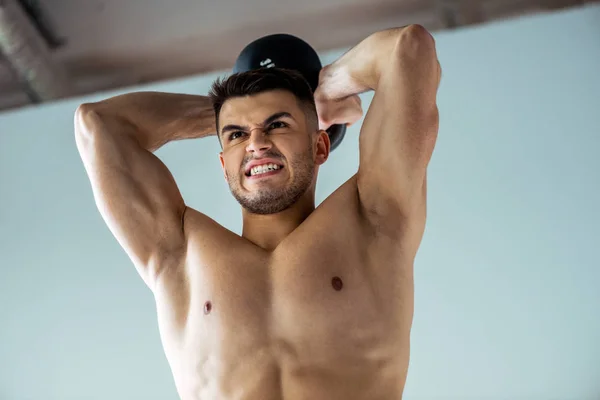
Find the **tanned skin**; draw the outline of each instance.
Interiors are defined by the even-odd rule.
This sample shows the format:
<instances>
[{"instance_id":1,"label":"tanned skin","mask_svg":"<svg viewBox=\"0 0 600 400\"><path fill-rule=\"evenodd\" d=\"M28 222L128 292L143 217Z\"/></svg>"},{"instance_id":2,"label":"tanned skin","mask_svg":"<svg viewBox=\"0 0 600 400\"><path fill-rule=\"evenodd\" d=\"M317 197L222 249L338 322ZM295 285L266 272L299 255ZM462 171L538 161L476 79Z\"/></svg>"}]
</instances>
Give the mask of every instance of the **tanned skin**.
<instances>
[{"instance_id":1,"label":"tanned skin","mask_svg":"<svg viewBox=\"0 0 600 400\"><path fill-rule=\"evenodd\" d=\"M287 208L271 213L256 213L242 207L243 229L241 236L229 231L210 218L186 205L169 170L152 152L170 141L217 135L214 114L208 97L150 92L133 93L78 107L75 118L76 141L101 215L155 297L161 340L181 399L344 400L401 399L407 377L413 309L413 264L424 232L426 217L426 172L438 134L437 94L441 73L432 36L419 24L374 33L322 71L315 96L321 126L313 133L297 100L290 92L279 90L226 100L219 117L219 126L235 125L243 128L219 133L223 148L219 156L224 175L235 197L248 204ZM359 171L315 208L315 191L318 169L329 157L330 144L325 130L331 124L356 122L362 112L357 94L374 89L375 94L360 131ZM260 179L246 174L249 163L270 159L283 167ZM267 122L268 118L281 112L288 114ZM293 197L296 189L307 187L299 196Z\"/></svg>"}]
</instances>

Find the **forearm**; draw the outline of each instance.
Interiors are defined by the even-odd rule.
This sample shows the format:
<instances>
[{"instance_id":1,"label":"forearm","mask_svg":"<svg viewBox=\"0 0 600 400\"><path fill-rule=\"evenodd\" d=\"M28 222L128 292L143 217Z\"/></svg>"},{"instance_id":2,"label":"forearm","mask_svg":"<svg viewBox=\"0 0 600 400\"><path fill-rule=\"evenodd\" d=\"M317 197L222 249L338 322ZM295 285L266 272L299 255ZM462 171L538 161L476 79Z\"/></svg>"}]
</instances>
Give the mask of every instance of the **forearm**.
<instances>
[{"instance_id":1,"label":"forearm","mask_svg":"<svg viewBox=\"0 0 600 400\"><path fill-rule=\"evenodd\" d=\"M362 93L371 90L376 90L381 76L392 65L391 58L404 51L410 51L413 44L423 40L432 40L430 34L421 27L414 25L389 29L377 32L369 36L362 41L329 66L323 72L323 82L327 83L328 88L323 88L323 92L333 97L340 98Z\"/></svg>"},{"instance_id":2,"label":"forearm","mask_svg":"<svg viewBox=\"0 0 600 400\"><path fill-rule=\"evenodd\" d=\"M121 124L121 134L131 134L143 148L152 151L171 141L184 139L199 138L216 134L215 117L211 101L207 96L154 92L136 92L113 97L99 102L82 105L84 115L86 110L93 111L100 119L111 119L111 125Z\"/></svg>"}]
</instances>

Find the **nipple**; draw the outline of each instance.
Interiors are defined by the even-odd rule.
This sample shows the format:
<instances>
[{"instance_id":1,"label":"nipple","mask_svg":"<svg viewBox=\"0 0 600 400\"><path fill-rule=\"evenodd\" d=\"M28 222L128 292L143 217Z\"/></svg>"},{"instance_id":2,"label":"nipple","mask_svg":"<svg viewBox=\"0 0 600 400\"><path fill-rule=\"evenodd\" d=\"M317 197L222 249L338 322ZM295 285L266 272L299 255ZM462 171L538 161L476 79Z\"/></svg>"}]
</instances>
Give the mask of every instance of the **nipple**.
<instances>
[{"instance_id":1,"label":"nipple","mask_svg":"<svg viewBox=\"0 0 600 400\"><path fill-rule=\"evenodd\" d=\"M339 277L335 276L337 277L333 277L331 282L333 287L336 291L340 291L342 289L343 285L343 284L342 280Z\"/></svg>"}]
</instances>

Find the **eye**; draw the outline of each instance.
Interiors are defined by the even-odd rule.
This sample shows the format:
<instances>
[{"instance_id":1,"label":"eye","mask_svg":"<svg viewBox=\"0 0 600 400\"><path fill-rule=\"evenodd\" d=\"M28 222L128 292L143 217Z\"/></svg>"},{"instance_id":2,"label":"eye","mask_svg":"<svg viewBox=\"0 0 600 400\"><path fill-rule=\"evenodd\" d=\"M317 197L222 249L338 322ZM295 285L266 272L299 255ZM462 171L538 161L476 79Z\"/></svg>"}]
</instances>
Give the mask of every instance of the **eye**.
<instances>
[{"instance_id":1,"label":"eye","mask_svg":"<svg viewBox=\"0 0 600 400\"><path fill-rule=\"evenodd\" d=\"M284 122L280 121L276 121L272 123L271 123L268 128L270 131L270 129L274 129L283 128L289 126Z\"/></svg>"},{"instance_id":2,"label":"eye","mask_svg":"<svg viewBox=\"0 0 600 400\"><path fill-rule=\"evenodd\" d=\"M241 136L241 135L245 133L241 131L236 131L230 134L232 135L229 136L229 140L234 140ZM237 135L239 134L240 136Z\"/></svg>"}]
</instances>

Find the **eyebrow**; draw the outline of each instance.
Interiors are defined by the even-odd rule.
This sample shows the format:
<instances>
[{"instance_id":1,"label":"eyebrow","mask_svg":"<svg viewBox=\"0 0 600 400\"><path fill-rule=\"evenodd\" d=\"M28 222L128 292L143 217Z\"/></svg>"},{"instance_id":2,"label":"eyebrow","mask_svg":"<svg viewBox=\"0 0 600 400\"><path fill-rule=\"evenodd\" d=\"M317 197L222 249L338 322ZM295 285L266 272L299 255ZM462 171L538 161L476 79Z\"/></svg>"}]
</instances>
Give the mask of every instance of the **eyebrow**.
<instances>
[{"instance_id":1,"label":"eyebrow","mask_svg":"<svg viewBox=\"0 0 600 400\"><path fill-rule=\"evenodd\" d=\"M291 114L287 112L279 112L272 115L263 121L262 125L265 126L281 118L289 118L295 121L295 120ZM243 126L230 124L224 126L221 131L221 136L228 132L233 131L247 131L251 129L247 126Z\"/></svg>"}]
</instances>

